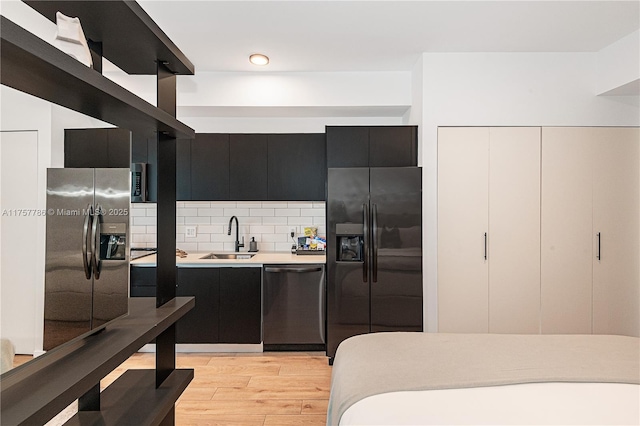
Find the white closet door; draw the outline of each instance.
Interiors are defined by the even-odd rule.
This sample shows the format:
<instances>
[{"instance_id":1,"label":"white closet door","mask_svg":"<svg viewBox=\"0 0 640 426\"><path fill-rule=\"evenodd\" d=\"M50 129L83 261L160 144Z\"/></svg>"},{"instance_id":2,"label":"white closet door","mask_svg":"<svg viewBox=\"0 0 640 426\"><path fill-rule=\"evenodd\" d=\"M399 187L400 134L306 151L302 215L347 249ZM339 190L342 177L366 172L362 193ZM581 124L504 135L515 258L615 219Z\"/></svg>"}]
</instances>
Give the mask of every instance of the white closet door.
<instances>
[{"instance_id":1,"label":"white closet door","mask_svg":"<svg viewBox=\"0 0 640 426\"><path fill-rule=\"evenodd\" d=\"M592 128L542 128L542 137L541 268L541 333L592 333L592 267L593 245L592 222L592 171L593 147L596 138Z\"/></svg>"},{"instance_id":2,"label":"white closet door","mask_svg":"<svg viewBox=\"0 0 640 426\"><path fill-rule=\"evenodd\" d=\"M539 333L540 329L540 166L540 127L505 128L490 128L489 179L489 333Z\"/></svg>"},{"instance_id":3,"label":"white closet door","mask_svg":"<svg viewBox=\"0 0 640 426\"><path fill-rule=\"evenodd\" d=\"M488 332L488 265L485 259L485 243L484 236L488 229L488 164L489 128L439 128L438 133L438 320L440 332Z\"/></svg>"},{"instance_id":4,"label":"white closet door","mask_svg":"<svg viewBox=\"0 0 640 426\"><path fill-rule=\"evenodd\" d=\"M593 212L593 228L596 246L593 262L593 334L619 334L639 336L640 330L639 307L640 300L638 271L640 259L638 235L639 231L639 159L640 131L636 128L600 128L592 130L598 134L595 144L593 190L594 207ZM596 234L600 234L600 243L598 252L598 238Z\"/></svg>"}]
</instances>

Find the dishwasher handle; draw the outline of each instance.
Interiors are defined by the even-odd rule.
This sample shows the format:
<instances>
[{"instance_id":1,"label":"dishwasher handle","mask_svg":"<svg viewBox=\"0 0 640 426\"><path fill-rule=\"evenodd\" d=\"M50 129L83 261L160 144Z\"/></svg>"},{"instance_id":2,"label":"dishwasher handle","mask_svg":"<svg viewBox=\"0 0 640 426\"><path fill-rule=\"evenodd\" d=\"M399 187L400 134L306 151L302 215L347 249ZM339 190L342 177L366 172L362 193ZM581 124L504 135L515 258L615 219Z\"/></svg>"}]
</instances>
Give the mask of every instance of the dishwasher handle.
<instances>
[{"instance_id":1,"label":"dishwasher handle","mask_svg":"<svg viewBox=\"0 0 640 426\"><path fill-rule=\"evenodd\" d=\"M322 271L322 266L318 266L316 267L265 267L264 270L266 272L278 273L283 272L306 273Z\"/></svg>"}]
</instances>

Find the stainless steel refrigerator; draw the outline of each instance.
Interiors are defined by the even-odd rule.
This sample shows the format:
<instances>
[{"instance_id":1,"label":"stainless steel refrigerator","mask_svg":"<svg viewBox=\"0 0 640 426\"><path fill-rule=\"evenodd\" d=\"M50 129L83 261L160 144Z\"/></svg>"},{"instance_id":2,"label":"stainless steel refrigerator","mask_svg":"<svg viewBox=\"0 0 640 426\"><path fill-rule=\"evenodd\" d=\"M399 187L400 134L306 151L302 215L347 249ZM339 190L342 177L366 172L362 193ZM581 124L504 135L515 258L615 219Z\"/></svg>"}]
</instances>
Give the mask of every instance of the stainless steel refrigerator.
<instances>
[{"instance_id":1,"label":"stainless steel refrigerator","mask_svg":"<svg viewBox=\"0 0 640 426\"><path fill-rule=\"evenodd\" d=\"M103 328L109 321L128 314L129 268L129 224L131 177L130 169L118 168L75 168L57 169L49 168L47 173L46 260L45 274L44 349L49 350L76 337Z\"/></svg>"},{"instance_id":2,"label":"stainless steel refrigerator","mask_svg":"<svg viewBox=\"0 0 640 426\"><path fill-rule=\"evenodd\" d=\"M327 201L327 355L332 363L338 345L347 338L355 335L383 331L423 331L422 228L422 175L420 167L387 167L383 168L330 168L328 172Z\"/></svg>"}]
</instances>

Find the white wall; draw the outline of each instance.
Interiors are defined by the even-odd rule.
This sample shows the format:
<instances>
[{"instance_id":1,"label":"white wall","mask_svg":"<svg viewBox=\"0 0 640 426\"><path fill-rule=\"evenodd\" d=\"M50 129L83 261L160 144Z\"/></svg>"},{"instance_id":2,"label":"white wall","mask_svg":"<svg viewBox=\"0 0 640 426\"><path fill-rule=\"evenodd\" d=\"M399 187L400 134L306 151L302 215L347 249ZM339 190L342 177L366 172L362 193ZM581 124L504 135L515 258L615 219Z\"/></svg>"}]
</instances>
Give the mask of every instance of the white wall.
<instances>
[{"instance_id":1,"label":"white wall","mask_svg":"<svg viewBox=\"0 0 640 426\"><path fill-rule=\"evenodd\" d=\"M575 126L640 125L640 111L638 107L611 97L596 96L597 87L596 53L425 53L422 57L423 108L422 121L422 148L425 246L425 293L426 331L437 332L437 126Z\"/></svg>"}]
</instances>

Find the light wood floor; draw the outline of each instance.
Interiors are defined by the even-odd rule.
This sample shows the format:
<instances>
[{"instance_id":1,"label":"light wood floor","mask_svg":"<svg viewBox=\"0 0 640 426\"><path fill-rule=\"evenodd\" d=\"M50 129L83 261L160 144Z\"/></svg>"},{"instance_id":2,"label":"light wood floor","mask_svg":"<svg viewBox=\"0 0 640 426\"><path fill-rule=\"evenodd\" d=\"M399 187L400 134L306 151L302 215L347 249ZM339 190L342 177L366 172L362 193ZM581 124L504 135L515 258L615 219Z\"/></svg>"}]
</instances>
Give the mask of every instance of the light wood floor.
<instances>
[{"instance_id":1,"label":"light wood floor","mask_svg":"<svg viewBox=\"0 0 640 426\"><path fill-rule=\"evenodd\" d=\"M252 354L178 354L176 363L178 368L194 368L194 379L178 401L176 408L176 425L249 425L253 426L290 425L326 425L326 415L330 386L331 369L323 353L304 353L268 352ZM128 368L155 368L155 354L136 353L100 382L105 388ZM16 357L17 363L22 362L20 357Z\"/></svg>"}]
</instances>

